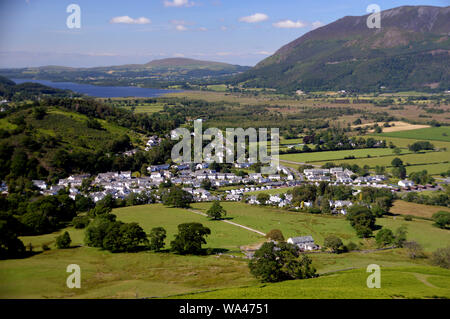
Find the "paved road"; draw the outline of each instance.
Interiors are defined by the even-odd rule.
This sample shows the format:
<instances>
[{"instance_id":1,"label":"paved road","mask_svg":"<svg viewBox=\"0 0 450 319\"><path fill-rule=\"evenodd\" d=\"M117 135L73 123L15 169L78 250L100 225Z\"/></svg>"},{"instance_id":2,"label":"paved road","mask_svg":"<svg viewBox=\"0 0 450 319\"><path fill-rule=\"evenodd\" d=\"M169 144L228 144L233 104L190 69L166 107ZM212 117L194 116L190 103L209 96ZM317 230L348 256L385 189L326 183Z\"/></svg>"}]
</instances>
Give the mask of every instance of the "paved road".
<instances>
[{"instance_id":1,"label":"paved road","mask_svg":"<svg viewBox=\"0 0 450 319\"><path fill-rule=\"evenodd\" d=\"M226 220L220 220L222 221L229 224L254 232L262 236L265 236L266 234L262 232L251 228L243 225L239 224ZM197 211L189 209L187 210L189 211L203 216L207 216L207 214Z\"/></svg>"}]
</instances>

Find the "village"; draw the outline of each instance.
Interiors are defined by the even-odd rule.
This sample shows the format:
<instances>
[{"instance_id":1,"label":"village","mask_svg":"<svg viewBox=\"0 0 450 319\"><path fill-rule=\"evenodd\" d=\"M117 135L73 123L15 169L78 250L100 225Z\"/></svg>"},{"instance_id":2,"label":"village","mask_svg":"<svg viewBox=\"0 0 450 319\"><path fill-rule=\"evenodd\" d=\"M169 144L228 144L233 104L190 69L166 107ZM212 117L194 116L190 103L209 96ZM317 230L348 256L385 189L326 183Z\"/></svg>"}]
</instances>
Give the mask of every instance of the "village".
<instances>
[{"instance_id":1,"label":"village","mask_svg":"<svg viewBox=\"0 0 450 319\"><path fill-rule=\"evenodd\" d=\"M381 175L361 176L355 177L355 173L341 167L336 167L329 169L305 169L302 174L282 165L278 166L278 174L266 175L259 173L249 173L243 176L239 176L234 173L221 173L209 168L209 163L201 163L197 164L185 164L173 165L167 164L148 166L148 176L134 177L131 171L101 173L93 177L87 174L70 176L64 179L60 179L56 185L49 185L43 180L33 180L33 184L38 188L43 195L56 195L59 191L68 189L71 199L82 193L80 188L85 179L90 179L94 190L88 193L94 203L109 195L116 199L123 199L131 194L148 193L158 189L161 184L181 185L185 191L191 194L195 202L207 202L216 200L229 201L242 201L244 195L248 194L245 199L249 204L259 205L263 204L291 208L297 210L312 207L314 203L310 202L304 202L301 207L293 207L292 202L292 196L288 194L271 194L267 202L263 203L259 202L254 192L262 192L277 188L290 188L307 183L318 184L323 181L331 185L343 185L353 187L355 197L359 193L361 187L387 188L393 192L429 189L437 187L430 185L415 185L413 181L405 180L398 181L398 185L388 184L387 176ZM351 206L353 202L346 200L330 200L330 206L336 214L346 214L346 208ZM236 169L248 168L250 164L235 164ZM222 190L219 195L211 190ZM204 187L205 181L210 187Z\"/></svg>"}]
</instances>

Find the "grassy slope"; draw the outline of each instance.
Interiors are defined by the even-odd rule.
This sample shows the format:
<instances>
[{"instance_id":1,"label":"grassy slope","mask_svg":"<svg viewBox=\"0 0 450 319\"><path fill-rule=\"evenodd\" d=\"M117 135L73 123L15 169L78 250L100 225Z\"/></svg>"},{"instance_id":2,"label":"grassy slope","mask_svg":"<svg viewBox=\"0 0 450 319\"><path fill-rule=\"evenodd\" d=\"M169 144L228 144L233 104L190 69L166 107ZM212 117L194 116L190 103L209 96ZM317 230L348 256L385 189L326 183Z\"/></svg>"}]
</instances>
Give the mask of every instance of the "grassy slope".
<instances>
[{"instance_id":1,"label":"grassy slope","mask_svg":"<svg viewBox=\"0 0 450 319\"><path fill-rule=\"evenodd\" d=\"M378 134L381 136L394 137L412 139L430 140L443 141L450 142L450 127L446 126L442 126L440 127L436 127L426 128L414 130L394 132L384 133Z\"/></svg>"},{"instance_id":2,"label":"grassy slope","mask_svg":"<svg viewBox=\"0 0 450 319\"><path fill-rule=\"evenodd\" d=\"M345 243L352 241L357 242L361 241L356 235L355 231L344 217L333 216L315 215L304 213L291 212L275 208L254 206L241 203L233 203L227 202L222 204L227 211L229 217L233 217L234 222L266 232L276 228L281 230L286 238L297 236L312 235L317 243L322 244L325 237L331 235L335 235L341 237ZM408 226L408 239L417 241L428 251L432 251L440 247L444 247L450 243L450 231L439 229L433 226L431 221L421 220L415 220L411 222L404 221L403 218L386 217L377 219L377 224L388 227L393 230L403 225ZM205 203L198 203L193 205L194 208L205 211L209 208L209 204Z\"/></svg>"},{"instance_id":3,"label":"grassy slope","mask_svg":"<svg viewBox=\"0 0 450 319\"><path fill-rule=\"evenodd\" d=\"M0 261L0 298L124 298L147 297L163 297L226 288L235 288L205 295L192 295L196 297L236 297L247 296L272 298L281 297L289 298L308 297L388 297L392 295L424 297L449 295L438 288L429 289L411 276L402 274L411 270L402 270L392 278L402 275L404 281L392 281L390 290L366 290L364 285L367 274L362 270L349 272L351 276L344 272L311 280L277 284L266 292L261 292L256 281L249 273L246 260L224 256L178 256L167 253L142 252L130 254L115 254L88 247L80 247L64 250L50 250L26 259ZM223 203L233 221L265 231L279 227L286 236L311 233L320 244L328 233L342 236L345 242L356 239L353 230L345 219L286 212L282 210L250 206L239 203ZM232 248L242 244L260 241L260 236L221 222L209 222L206 218L178 209L166 208L160 205L146 205L113 210L120 220L140 222L147 233L153 226L164 226L168 231L168 240L172 237L176 224L188 221L199 221L213 230L206 246ZM412 271L421 274L433 271L440 276L426 278L437 287L448 282L448 275L441 275L444 271L426 266L427 260L410 261L402 250L389 250L369 253L354 252L340 255L324 254L312 254L313 262L319 273L334 271L351 267L364 268L374 262L384 267L405 267L418 266L423 268ZM411 222L390 219L378 219L378 223L394 228L405 223L409 225L409 238L417 240L428 250L444 246L448 240L448 231L439 230L431 226L431 222L415 220ZM82 288L74 291L65 287L67 264L78 263L82 270ZM51 244L60 232L48 235L21 237L25 244L32 242L35 247L43 243ZM75 247L82 243L84 231L68 228ZM208 209L210 204L194 204L195 209ZM248 293L236 288L250 285ZM287 285L278 291L276 285ZM365 280L358 283L355 278ZM387 272L394 271L388 268Z\"/></svg>"},{"instance_id":4,"label":"grassy slope","mask_svg":"<svg viewBox=\"0 0 450 319\"><path fill-rule=\"evenodd\" d=\"M430 218L435 213L439 211L450 211L450 209L445 207L439 206L435 206L419 204L409 202L401 200L394 201L394 205L391 209L391 212L395 214L406 215L411 215L421 217Z\"/></svg>"},{"instance_id":5,"label":"grassy slope","mask_svg":"<svg viewBox=\"0 0 450 319\"><path fill-rule=\"evenodd\" d=\"M381 289L367 289L366 281L369 274L363 269L353 270L327 275L312 279L289 281L271 284L261 284L246 288L235 288L219 290L213 292L184 296L180 298L197 298L201 299L228 298L248 299L261 298L282 298L286 299L307 298L319 298L323 299L338 298L441 298L450 298L450 270L427 267L395 267L395 268L381 268Z\"/></svg>"}]
</instances>

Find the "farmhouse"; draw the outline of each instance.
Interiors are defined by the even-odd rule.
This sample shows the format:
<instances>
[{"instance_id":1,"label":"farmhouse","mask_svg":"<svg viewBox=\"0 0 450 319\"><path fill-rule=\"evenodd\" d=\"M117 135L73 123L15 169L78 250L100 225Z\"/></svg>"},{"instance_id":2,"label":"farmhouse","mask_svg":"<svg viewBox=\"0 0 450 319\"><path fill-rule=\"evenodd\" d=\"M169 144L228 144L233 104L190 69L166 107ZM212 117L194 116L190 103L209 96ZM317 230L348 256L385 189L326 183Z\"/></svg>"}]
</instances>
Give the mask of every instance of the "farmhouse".
<instances>
[{"instance_id":1,"label":"farmhouse","mask_svg":"<svg viewBox=\"0 0 450 319\"><path fill-rule=\"evenodd\" d=\"M404 187L410 187L414 186L414 182L413 181L405 180L400 180L398 183L399 186Z\"/></svg>"},{"instance_id":2,"label":"farmhouse","mask_svg":"<svg viewBox=\"0 0 450 319\"><path fill-rule=\"evenodd\" d=\"M310 236L293 237L288 239L287 242L288 243L292 244L297 246L300 250L307 251L315 250L319 248L314 242L314 241L313 237L309 235Z\"/></svg>"}]
</instances>

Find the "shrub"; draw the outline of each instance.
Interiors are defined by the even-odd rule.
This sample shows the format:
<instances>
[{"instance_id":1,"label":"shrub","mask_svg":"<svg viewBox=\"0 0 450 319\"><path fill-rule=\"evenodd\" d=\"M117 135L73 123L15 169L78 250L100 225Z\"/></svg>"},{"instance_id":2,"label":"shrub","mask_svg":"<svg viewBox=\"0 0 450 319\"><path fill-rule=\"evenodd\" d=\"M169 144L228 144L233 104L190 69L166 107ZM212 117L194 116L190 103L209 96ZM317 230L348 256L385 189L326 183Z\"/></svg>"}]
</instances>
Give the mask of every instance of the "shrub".
<instances>
[{"instance_id":1,"label":"shrub","mask_svg":"<svg viewBox=\"0 0 450 319\"><path fill-rule=\"evenodd\" d=\"M358 250L359 246L358 248L358 245L353 242L349 242L346 246L346 250L349 251L353 251Z\"/></svg>"},{"instance_id":2,"label":"shrub","mask_svg":"<svg viewBox=\"0 0 450 319\"><path fill-rule=\"evenodd\" d=\"M89 217L85 216L76 216L78 217L74 217L72 221L72 225L77 229L83 229L88 226L88 225L90 221Z\"/></svg>"},{"instance_id":3,"label":"shrub","mask_svg":"<svg viewBox=\"0 0 450 319\"><path fill-rule=\"evenodd\" d=\"M43 251L47 251L51 249L50 248L47 244L42 244L42 247Z\"/></svg>"},{"instance_id":4,"label":"shrub","mask_svg":"<svg viewBox=\"0 0 450 319\"><path fill-rule=\"evenodd\" d=\"M375 240L376 238L376 242L379 247L383 247L392 244L394 240L394 236L392 231L390 229L384 228L377 233Z\"/></svg>"},{"instance_id":5,"label":"shrub","mask_svg":"<svg viewBox=\"0 0 450 319\"><path fill-rule=\"evenodd\" d=\"M450 212L440 211L434 214L433 213L432 219L433 219L435 223L433 225L440 228L447 228L450 224Z\"/></svg>"},{"instance_id":6,"label":"shrub","mask_svg":"<svg viewBox=\"0 0 450 319\"><path fill-rule=\"evenodd\" d=\"M69 248L70 246L71 241L72 241L68 232L66 230L63 234L57 237L56 238L56 245L58 249L62 249Z\"/></svg>"},{"instance_id":7,"label":"shrub","mask_svg":"<svg viewBox=\"0 0 450 319\"><path fill-rule=\"evenodd\" d=\"M445 247L447 248L440 248L438 249L434 252L433 253L431 257L432 264L440 267L450 269L450 246Z\"/></svg>"},{"instance_id":8,"label":"shrub","mask_svg":"<svg viewBox=\"0 0 450 319\"><path fill-rule=\"evenodd\" d=\"M344 250L344 246L342 240L338 237L333 235L329 235L331 236L326 237L324 241L324 247L327 248L332 249L330 250L334 253L339 253L343 251Z\"/></svg>"},{"instance_id":9,"label":"shrub","mask_svg":"<svg viewBox=\"0 0 450 319\"><path fill-rule=\"evenodd\" d=\"M420 258L425 256L422 246L418 243L414 241L410 241L412 242L406 242L404 243L404 247L406 250L408 254L408 255L411 259Z\"/></svg>"},{"instance_id":10,"label":"shrub","mask_svg":"<svg viewBox=\"0 0 450 319\"><path fill-rule=\"evenodd\" d=\"M277 229L273 229L266 234L266 238L279 242L284 242L285 240L285 239L281 231L282 230Z\"/></svg>"},{"instance_id":11,"label":"shrub","mask_svg":"<svg viewBox=\"0 0 450 319\"><path fill-rule=\"evenodd\" d=\"M413 220L413 216L411 215L405 215L404 218L405 221L412 221Z\"/></svg>"}]
</instances>

